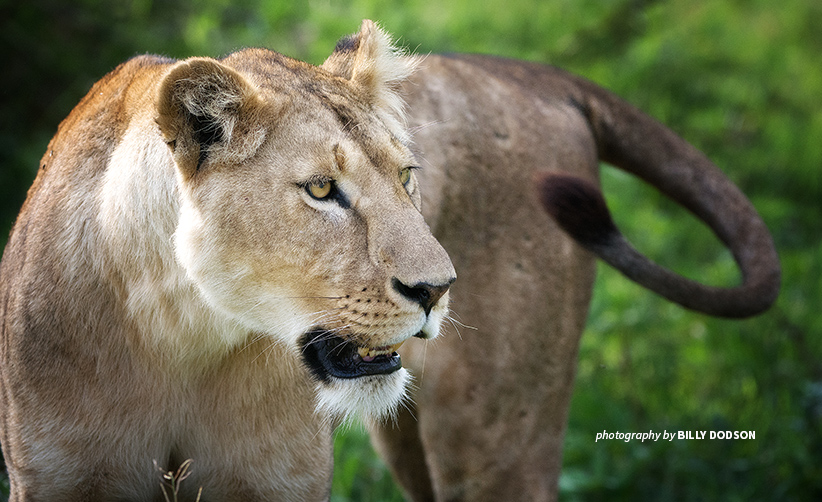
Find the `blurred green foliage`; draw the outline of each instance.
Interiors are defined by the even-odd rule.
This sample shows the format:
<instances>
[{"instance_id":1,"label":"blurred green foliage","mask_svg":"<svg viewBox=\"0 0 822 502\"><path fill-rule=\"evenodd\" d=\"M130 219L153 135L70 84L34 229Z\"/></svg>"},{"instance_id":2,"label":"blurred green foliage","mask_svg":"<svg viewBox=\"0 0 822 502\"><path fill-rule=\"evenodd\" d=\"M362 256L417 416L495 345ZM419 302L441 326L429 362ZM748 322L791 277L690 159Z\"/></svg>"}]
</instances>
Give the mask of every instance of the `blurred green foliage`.
<instances>
[{"instance_id":1,"label":"blurred green foliage","mask_svg":"<svg viewBox=\"0 0 822 502\"><path fill-rule=\"evenodd\" d=\"M705 152L747 193L772 230L784 268L783 291L775 307L763 316L743 321L718 320L687 312L651 295L606 267L600 267L588 328L583 338L560 487L563 500L819 500L822 496L822 319L816 311L822 298L822 186L822 113L818 102L822 93L822 4L817 0L729 0L725 1L663 0L454 0L448 3L368 0L290 2L281 0L132 0L105 2L94 0L0 0L0 47L6 59L0 89L0 243L4 240L56 125L96 80L128 56L148 52L171 56L222 55L244 46L266 46L314 63L321 62L341 35L356 31L362 17L376 19L416 52L482 52L556 64L609 88L662 121ZM637 246L658 261L686 275L715 284L732 285L738 278L731 258L707 230L666 199L624 174L606 167L602 183L618 224ZM400 495L369 448L365 434L356 429L338 436L333 500L397 500ZM696 430L755 430L756 440L684 440L650 443L593 440L602 430L626 432Z\"/></svg>"},{"instance_id":2,"label":"blurred green foliage","mask_svg":"<svg viewBox=\"0 0 822 502\"><path fill-rule=\"evenodd\" d=\"M342 425L336 432L334 457L335 463L331 502L356 502L372 500L382 502L402 502L405 498L395 485L393 479L382 461L374 454L369 441L368 434L361 425Z\"/></svg>"}]
</instances>

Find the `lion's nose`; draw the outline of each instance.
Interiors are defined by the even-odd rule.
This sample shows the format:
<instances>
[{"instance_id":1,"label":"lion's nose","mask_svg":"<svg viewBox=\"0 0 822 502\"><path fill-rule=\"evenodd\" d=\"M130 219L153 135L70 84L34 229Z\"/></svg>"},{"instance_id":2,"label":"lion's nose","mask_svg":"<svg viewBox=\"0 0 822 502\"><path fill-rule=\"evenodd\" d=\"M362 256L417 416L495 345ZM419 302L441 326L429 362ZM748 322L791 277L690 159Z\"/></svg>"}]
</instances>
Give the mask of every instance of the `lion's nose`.
<instances>
[{"instance_id":1,"label":"lion's nose","mask_svg":"<svg viewBox=\"0 0 822 502\"><path fill-rule=\"evenodd\" d=\"M450 279L447 283L439 285L433 285L425 282L419 283L409 286L405 284L397 278L393 278L392 281L393 288L404 297L420 305L428 316L433 307L442 296L446 293L454 279Z\"/></svg>"}]
</instances>

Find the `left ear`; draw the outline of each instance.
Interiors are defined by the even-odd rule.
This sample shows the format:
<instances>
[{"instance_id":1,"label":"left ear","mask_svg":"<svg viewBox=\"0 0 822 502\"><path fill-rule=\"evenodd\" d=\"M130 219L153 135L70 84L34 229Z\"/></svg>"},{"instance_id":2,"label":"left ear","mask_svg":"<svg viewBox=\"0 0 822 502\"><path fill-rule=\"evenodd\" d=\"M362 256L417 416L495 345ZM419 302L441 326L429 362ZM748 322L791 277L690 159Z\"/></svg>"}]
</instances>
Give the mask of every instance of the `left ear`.
<instances>
[{"instance_id":1,"label":"left ear","mask_svg":"<svg viewBox=\"0 0 822 502\"><path fill-rule=\"evenodd\" d=\"M322 68L341 78L348 80L362 92L368 102L381 112L386 123L395 134L404 139L407 134L404 127L404 103L398 93L400 84L410 76L421 61L418 57L408 56L394 46L389 35L382 30L372 20L363 20L359 33L342 38L338 43L334 51L323 64Z\"/></svg>"}]
</instances>

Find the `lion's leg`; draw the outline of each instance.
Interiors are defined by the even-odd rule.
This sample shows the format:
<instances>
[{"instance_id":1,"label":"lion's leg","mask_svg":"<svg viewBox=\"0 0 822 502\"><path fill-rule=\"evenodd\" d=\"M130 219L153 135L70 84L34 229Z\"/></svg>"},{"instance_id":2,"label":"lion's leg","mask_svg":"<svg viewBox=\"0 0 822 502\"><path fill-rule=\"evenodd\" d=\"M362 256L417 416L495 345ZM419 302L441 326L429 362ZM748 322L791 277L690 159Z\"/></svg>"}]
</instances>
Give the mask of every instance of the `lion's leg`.
<instances>
[{"instance_id":1,"label":"lion's leg","mask_svg":"<svg viewBox=\"0 0 822 502\"><path fill-rule=\"evenodd\" d=\"M372 444L389 467L395 479L402 487L407 497L414 502L434 501L434 495L431 481L425 459L425 452L421 442L413 403L408 403L409 409L404 407L399 411L396 421L372 426L371 431Z\"/></svg>"}]
</instances>

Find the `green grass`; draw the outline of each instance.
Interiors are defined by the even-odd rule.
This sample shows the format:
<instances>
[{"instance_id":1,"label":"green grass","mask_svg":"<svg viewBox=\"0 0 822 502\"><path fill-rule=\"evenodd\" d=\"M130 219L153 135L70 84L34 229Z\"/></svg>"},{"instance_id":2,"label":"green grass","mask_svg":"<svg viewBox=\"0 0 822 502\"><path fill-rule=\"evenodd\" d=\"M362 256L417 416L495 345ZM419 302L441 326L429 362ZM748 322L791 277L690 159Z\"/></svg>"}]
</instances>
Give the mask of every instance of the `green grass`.
<instances>
[{"instance_id":1,"label":"green grass","mask_svg":"<svg viewBox=\"0 0 822 502\"><path fill-rule=\"evenodd\" d=\"M331 502L400 502L404 500L402 493L393 480L386 466L375 453L371 446L367 432L359 424L347 428L338 430L335 436L335 463Z\"/></svg>"}]
</instances>

